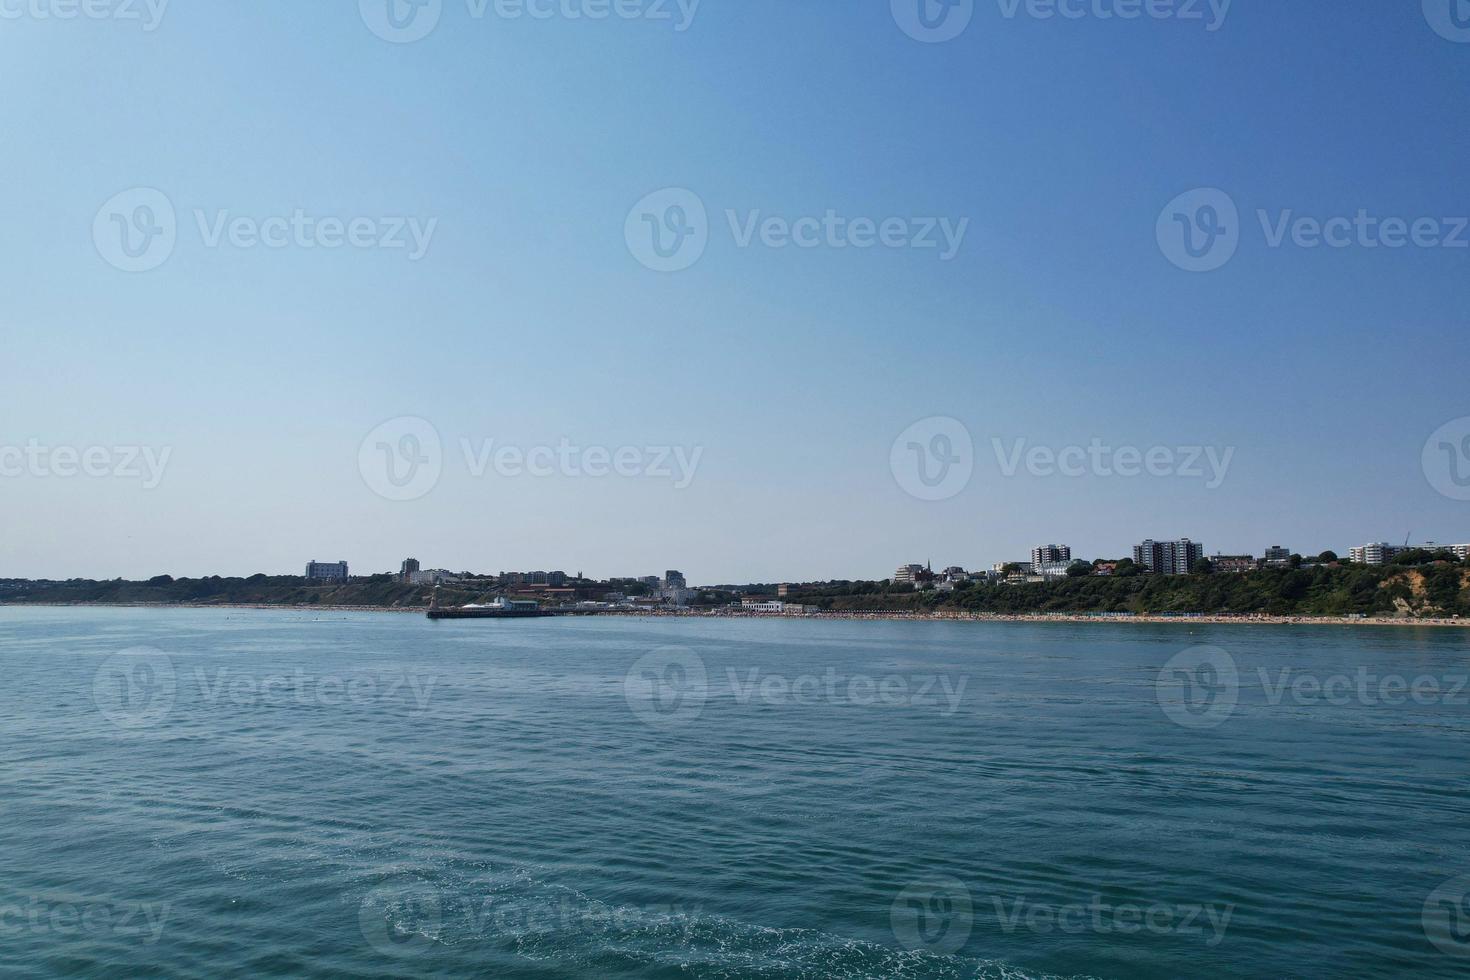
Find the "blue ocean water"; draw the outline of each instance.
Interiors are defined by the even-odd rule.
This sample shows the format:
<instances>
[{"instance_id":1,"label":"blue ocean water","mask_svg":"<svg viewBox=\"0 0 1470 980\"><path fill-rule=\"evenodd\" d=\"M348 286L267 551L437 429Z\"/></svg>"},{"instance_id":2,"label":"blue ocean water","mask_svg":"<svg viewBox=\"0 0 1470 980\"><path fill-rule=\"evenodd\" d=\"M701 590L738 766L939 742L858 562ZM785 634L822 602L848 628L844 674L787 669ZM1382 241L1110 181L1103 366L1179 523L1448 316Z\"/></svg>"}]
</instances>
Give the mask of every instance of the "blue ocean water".
<instances>
[{"instance_id":1,"label":"blue ocean water","mask_svg":"<svg viewBox=\"0 0 1470 980\"><path fill-rule=\"evenodd\" d=\"M0 619L0 976L411 977L1463 977L1470 968L1470 636L1456 629L588 618L434 624L418 616L260 611L3 608Z\"/></svg>"}]
</instances>

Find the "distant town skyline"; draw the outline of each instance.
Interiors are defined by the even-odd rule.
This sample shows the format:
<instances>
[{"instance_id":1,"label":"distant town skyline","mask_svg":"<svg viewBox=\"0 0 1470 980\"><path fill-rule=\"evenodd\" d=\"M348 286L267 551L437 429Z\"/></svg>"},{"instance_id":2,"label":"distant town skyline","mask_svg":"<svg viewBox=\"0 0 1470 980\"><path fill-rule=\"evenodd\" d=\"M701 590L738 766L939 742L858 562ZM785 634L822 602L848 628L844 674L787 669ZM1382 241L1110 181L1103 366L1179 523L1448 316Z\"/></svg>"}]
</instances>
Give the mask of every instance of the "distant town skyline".
<instances>
[{"instance_id":1,"label":"distant town skyline","mask_svg":"<svg viewBox=\"0 0 1470 980\"><path fill-rule=\"evenodd\" d=\"M933 573L933 559L899 565L897 570L880 575L773 576L741 579L712 577L690 581L681 570L665 570L662 576L627 572L587 575L581 568L571 573L543 563L542 570L513 571L473 565L424 569L421 560L411 556L397 562L398 570L377 567L352 573L350 561L321 562L314 559L305 563L305 579L329 582L389 574L409 585L432 586L474 574L513 580L520 584L560 587L572 580L599 581L638 581L675 592L718 585L778 585L833 581L892 581L898 584L969 577L988 568L997 573L1006 565L1019 565L1029 574L1050 579L1066 577L1066 570L1073 565L1130 560L1149 573L1172 575L1187 574L1200 558L1210 559L1218 571L1237 572L1255 568L1288 567L1296 555L1308 561L1331 552L1341 560L1373 565L1388 563L1400 553L1421 549L1445 551L1462 560L1470 558L1470 542L1423 540L1400 543L1373 541L1343 547L1301 551L1277 543L1257 550L1208 550L1203 543L1186 538L1168 541L1145 540L1123 553L1075 557L1071 545L1051 543L1032 547L1027 558L984 560L974 563L945 566L940 573ZM296 574L288 571L259 569L248 573L214 571L191 574L157 573L180 579L213 576L245 578L259 574L276 576ZM100 577L75 574L57 576L0 574L0 578L65 580L70 578L106 580L115 576ZM155 575L138 575L131 578L143 581Z\"/></svg>"}]
</instances>

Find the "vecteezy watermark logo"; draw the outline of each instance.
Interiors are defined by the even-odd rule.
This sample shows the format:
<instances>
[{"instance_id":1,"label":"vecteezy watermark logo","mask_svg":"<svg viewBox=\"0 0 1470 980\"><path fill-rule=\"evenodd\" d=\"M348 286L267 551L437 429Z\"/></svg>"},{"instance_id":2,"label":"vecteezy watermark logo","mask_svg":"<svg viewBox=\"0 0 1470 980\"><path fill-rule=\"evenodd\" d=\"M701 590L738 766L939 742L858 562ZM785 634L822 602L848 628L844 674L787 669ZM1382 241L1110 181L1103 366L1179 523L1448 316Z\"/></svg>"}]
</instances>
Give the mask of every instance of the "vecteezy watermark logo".
<instances>
[{"instance_id":1,"label":"vecteezy watermark logo","mask_svg":"<svg viewBox=\"0 0 1470 980\"><path fill-rule=\"evenodd\" d=\"M384 422L367 435L360 445L358 456L359 471L365 483L373 492L386 499L399 502L420 499L434 489L442 475L443 461L442 445L438 432L430 422L420 417L399 417Z\"/></svg>"},{"instance_id":2,"label":"vecteezy watermark logo","mask_svg":"<svg viewBox=\"0 0 1470 980\"><path fill-rule=\"evenodd\" d=\"M1470 501L1470 417L1463 417L1451 421L1437 429L1425 443L1421 459L1422 469L1430 485L1443 496L1455 500Z\"/></svg>"},{"instance_id":3,"label":"vecteezy watermark logo","mask_svg":"<svg viewBox=\"0 0 1470 980\"><path fill-rule=\"evenodd\" d=\"M1425 934L1439 951L1453 956L1470 957L1470 875L1462 875L1444 882L1427 897L1422 913L1422 923Z\"/></svg>"},{"instance_id":4,"label":"vecteezy watermark logo","mask_svg":"<svg viewBox=\"0 0 1470 980\"><path fill-rule=\"evenodd\" d=\"M891 446L889 462L891 471L899 487L915 498L927 501L940 501L954 498L967 487L973 474L975 456L972 438L964 424L952 417L930 417L916 422L900 433Z\"/></svg>"},{"instance_id":5,"label":"vecteezy watermark logo","mask_svg":"<svg viewBox=\"0 0 1470 980\"><path fill-rule=\"evenodd\" d=\"M160 26L170 0L0 0L0 20L68 21L80 18L94 21L107 20L123 22L140 22L143 32L153 32Z\"/></svg>"},{"instance_id":6,"label":"vecteezy watermark logo","mask_svg":"<svg viewBox=\"0 0 1470 980\"><path fill-rule=\"evenodd\" d=\"M23 446L0 445L0 478L70 478L81 477L102 479L139 480L144 490L151 490L160 485L172 454L172 447L132 446L48 446L33 438Z\"/></svg>"},{"instance_id":7,"label":"vecteezy watermark logo","mask_svg":"<svg viewBox=\"0 0 1470 980\"><path fill-rule=\"evenodd\" d=\"M1325 676L1297 671L1290 667L1277 670L1273 673L1264 667L1258 667L1256 672L1267 702L1276 707L1289 697L1294 704L1308 706L1324 705L1341 706L1355 704L1365 707L1415 705L1447 705L1464 706L1470 703L1466 692L1470 685L1470 674L1420 675L1411 677L1403 674L1378 675L1360 666L1353 675L1338 673Z\"/></svg>"},{"instance_id":8,"label":"vecteezy watermark logo","mask_svg":"<svg viewBox=\"0 0 1470 980\"><path fill-rule=\"evenodd\" d=\"M1239 246L1241 235L1239 212L1232 198L1223 191L1215 188L1201 188L1181 194L1166 205L1159 215L1156 225L1156 237L1160 251L1176 266L1189 272L1209 272L1220 268L1230 261Z\"/></svg>"},{"instance_id":9,"label":"vecteezy watermark logo","mask_svg":"<svg viewBox=\"0 0 1470 980\"><path fill-rule=\"evenodd\" d=\"M1100 438L1093 438L1087 446L1074 445L1057 448L1038 445L1030 447L1024 438L1016 439L1009 447L999 438L992 437L992 448L1002 476L1013 478L1023 466L1031 476L1044 478L1059 475L1069 478L1095 477L1102 478L1134 478L1142 476L1204 480L1206 489L1215 490L1223 484L1236 451L1234 447L1197 446L1113 446L1105 444Z\"/></svg>"},{"instance_id":10,"label":"vecteezy watermark logo","mask_svg":"<svg viewBox=\"0 0 1470 980\"><path fill-rule=\"evenodd\" d=\"M1241 674L1230 654L1218 648L1203 646L1189 649L1172 658L1159 673L1156 683L1157 700L1168 717L1189 728L1212 728L1224 723L1236 710L1242 690L1259 685L1262 703L1275 707L1287 704L1311 708L1353 706L1379 709L1406 706L1470 706L1470 673L1449 673L1437 675L1379 674L1361 666L1352 673L1341 672L1329 674L1300 671L1293 667L1277 668L1257 666L1252 674Z\"/></svg>"},{"instance_id":11,"label":"vecteezy watermark logo","mask_svg":"<svg viewBox=\"0 0 1470 980\"><path fill-rule=\"evenodd\" d=\"M1442 37L1450 41L1460 43L1470 43L1470 4L1463 0L1421 0L1425 18L1433 30Z\"/></svg>"},{"instance_id":12,"label":"vecteezy watermark logo","mask_svg":"<svg viewBox=\"0 0 1470 980\"><path fill-rule=\"evenodd\" d=\"M363 22L373 34L390 43L411 43L422 39L434 30L440 20L443 0L359 0L359 8Z\"/></svg>"},{"instance_id":13,"label":"vecteezy watermark logo","mask_svg":"<svg viewBox=\"0 0 1470 980\"><path fill-rule=\"evenodd\" d=\"M1197 729L1207 729L1219 726L1231 717L1237 706L1240 688L1239 673L1233 657L1225 650L1210 646L1195 646L1172 657L1158 672L1155 687L1157 700L1167 718L1182 726Z\"/></svg>"},{"instance_id":14,"label":"vecteezy watermark logo","mask_svg":"<svg viewBox=\"0 0 1470 980\"><path fill-rule=\"evenodd\" d=\"M764 216L761 210L738 211L728 208L724 214L737 248L750 248L755 242L774 251L791 247L807 250L823 248L865 250L880 246L889 249L939 250L938 260L945 262L953 260L961 250L970 222L970 218L914 217L891 216L881 219L845 216L830 208L820 216L810 215L792 219L777 215Z\"/></svg>"},{"instance_id":15,"label":"vecteezy watermark logo","mask_svg":"<svg viewBox=\"0 0 1470 980\"><path fill-rule=\"evenodd\" d=\"M471 19L482 20L489 13L502 20L514 21L525 19L540 21L562 20L575 21L603 21L611 19L657 23L672 23L675 33L683 33L691 28L702 0L465 0Z\"/></svg>"},{"instance_id":16,"label":"vecteezy watermark logo","mask_svg":"<svg viewBox=\"0 0 1470 980\"><path fill-rule=\"evenodd\" d=\"M413 216L317 216L297 207L286 214L259 217L234 214L226 209L193 208L191 212L202 246L209 249L233 248L238 250L299 248L304 249L404 250L409 261L417 262L427 254L438 226L438 218L421 219ZM179 225L172 201L160 191L150 188L136 188L117 194L100 208L93 222L93 241L103 260L125 272L145 272L160 266L171 256L179 239Z\"/></svg>"},{"instance_id":17,"label":"vecteezy watermark logo","mask_svg":"<svg viewBox=\"0 0 1470 980\"><path fill-rule=\"evenodd\" d=\"M172 201L158 189L140 187L120 192L104 203L95 216L92 231L94 244L100 256L111 265L124 272L144 272L159 267L172 255L177 239L177 221Z\"/></svg>"},{"instance_id":18,"label":"vecteezy watermark logo","mask_svg":"<svg viewBox=\"0 0 1470 980\"><path fill-rule=\"evenodd\" d=\"M941 876L929 881L912 884L904 888L894 900L890 909L890 925L897 942L907 950L944 954L953 954L962 948L968 940L974 925L973 899L968 887L955 877Z\"/></svg>"},{"instance_id":19,"label":"vecteezy watermark logo","mask_svg":"<svg viewBox=\"0 0 1470 980\"><path fill-rule=\"evenodd\" d=\"M709 692L707 669L701 657L688 648L664 647L639 658L626 674L624 682L624 697L634 715L645 723L662 728L678 727L692 722L702 714Z\"/></svg>"},{"instance_id":20,"label":"vecteezy watermark logo","mask_svg":"<svg viewBox=\"0 0 1470 980\"><path fill-rule=\"evenodd\" d=\"M127 730L137 730L154 726L162 722L173 710L178 688L177 677L171 658L158 649L147 647L135 647L124 650L105 659L94 673L92 689L93 702L104 717L116 727Z\"/></svg>"},{"instance_id":21,"label":"vecteezy watermark logo","mask_svg":"<svg viewBox=\"0 0 1470 980\"><path fill-rule=\"evenodd\" d=\"M0 939L11 939L24 935L54 937L51 942L59 943L85 937L91 940L115 941L119 939L136 940L146 947L156 945L161 938L171 910L171 904L82 897L60 893L26 895L25 901L0 904Z\"/></svg>"},{"instance_id":22,"label":"vecteezy watermark logo","mask_svg":"<svg viewBox=\"0 0 1470 980\"><path fill-rule=\"evenodd\" d=\"M704 455L703 446L647 445L579 445L564 437L555 445L518 446L491 439L474 440L462 436L459 441L465 470L472 479L482 479L491 474L508 479L586 478L602 479L611 477L669 481L675 490L686 490L693 482ZM398 501L416 500L428 494L442 477L444 457L438 432L429 421L416 417L400 417L379 425L359 444L359 470L369 489L386 499Z\"/></svg>"},{"instance_id":23,"label":"vecteezy watermark logo","mask_svg":"<svg viewBox=\"0 0 1470 980\"><path fill-rule=\"evenodd\" d=\"M192 212L202 243L206 248L216 249L226 245L242 251L262 247L276 250L288 248L333 250L345 247L356 249L406 250L408 262L420 261L427 253L438 225L438 218L423 220L412 216L358 217L315 216L298 207L289 214L259 218L217 209L212 213L196 207Z\"/></svg>"},{"instance_id":24,"label":"vecteezy watermark logo","mask_svg":"<svg viewBox=\"0 0 1470 980\"><path fill-rule=\"evenodd\" d=\"M293 671L261 675L243 673L224 667L208 670L197 666L191 673L200 701L214 708L224 704L240 708L303 706L325 707L356 706L401 706L414 715L428 710L434 689L439 681L438 675L415 673L401 670L395 673L311 674L299 667Z\"/></svg>"},{"instance_id":25,"label":"vecteezy watermark logo","mask_svg":"<svg viewBox=\"0 0 1470 980\"><path fill-rule=\"evenodd\" d=\"M725 209L724 217L735 248L746 249L758 246L772 250L799 249L867 250L879 247L891 250L937 250L939 261L952 261L961 249L971 221L967 218L889 216L881 219L845 216L833 209L792 219L755 210ZM672 187L644 197L628 214L624 228L625 240L632 255L645 266L659 272L674 272L689 268L702 256L713 233L704 202L693 191Z\"/></svg>"},{"instance_id":26,"label":"vecteezy watermark logo","mask_svg":"<svg viewBox=\"0 0 1470 980\"><path fill-rule=\"evenodd\" d=\"M969 678L965 676L926 674L873 676L864 674L842 675L829 666L824 675L810 674L792 676L776 673L765 673L757 666L746 670L743 678L735 668L726 668L727 681L736 703L744 705L754 701L762 704L807 706L820 704L866 706L881 704L892 707L938 708L941 717L950 717L958 712Z\"/></svg>"},{"instance_id":27,"label":"vecteezy watermark logo","mask_svg":"<svg viewBox=\"0 0 1470 980\"><path fill-rule=\"evenodd\" d=\"M1153 20L1176 20L1182 22L1203 22L1207 32L1213 33L1223 27L1233 0L997 0L1003 16L1008 20L1016 18L1023 8L1028 17L1039 20L1063 19L1075 21L1090 18L1101 21L1117 20L1135 20L1146 17Z\"/></svg>"},{"instance_id":28,"label":"vecteezy watermark logo","mask_svg":"<svg viewBox=\"0 0 1470 980\"><path fill-rule=\"evenodd\" d=\"M647 268L660 272L676 272L690 268L702 257L709 241L710 227L704 203L694 192L681 188L667 188L645 196L630 210L625 223L625 240L632 255Z\"/></svg>"},{"instance_id":29,"label":"vecteezy watermark logo","mask_svg":"<svg viewBox=\"0 0 1470 980\"><path fill-rule=\"evenodd\" d=\"M1203 23L1207 32L1213 33L1223 27L1234 0L995 0L1000 13L1006 21L1012 21L1023 15L1029 19L1041 21L1057 20L1074 21L1089 19L1100 21L1149 19L1155 21L1172 20ZM899 26L910 38L927 43L939 43L955 39L967 29L975 12L975 0L891 0L892 15Z\"/></svg>"},{"instance_id":30,"label":"vecteezy watermark logo","mask_svg":"<svg viewBox=\"0 0 1470 980\"><path fill-rule=\"evenodd\" d=\"M895 21L905 34L918 41L926 43L942 43L956 38L967 29L973 17L975 0L891 0L891 10Z\"/></svg>"},{"instance_id":31,"label":"vecteezy watermark logo","mask_svg":"<svg viewBox=\"0 0 1470 980\"><path fill-rule=\"evenodd\" d=\"M362 899L359 909L359 926L362 934L372 948L382 954L395 957L422 953L437 942L443 927L443 897L435 885L418 878L406 876L387 881L370 890Z\"/></svg>"},{"instance_id":32,"label":"vecteezy watermark logo","mask_svg":"<svg viewBox=\"0 0 1470 980\"><path fill-rule=\"evenodd\" d=\"M687 943L701 920L699 907L668 904L638 906L609 904L567 889L550 887L522 878L476 891L449 891L412 875L395 875L369 891L359 904L359 929L371 948L387 957L404 958L420 955L437 945L463 948L471 944L564 941L570 937L655 936L673 943Z\"/></svg>"},{"instance_id":33,"label":"vecteezy watermark logo","mask_svg":"<svg viewBox=\"0 0 1470 980\"><path fill-rule=\"evenodd\" d=\"M470 439L461 438L461 447L466 467L472 478L482 478L490 470L504 478L588 477L598 479L614 476L625 478L670 479L675 490L683 490L691 486L704 453L703 446L580 446L563 437L556 446L542 445L527 447L496 443L495 439L484 439L476 446Z\"/></svg>"},{"instance_id":34,"label":"vecteezy watermark logo","mask_svg":"<svg viewBox=\"0 0 1470 980\"><path fill-rule=\"evenodd\" d=\"M1470 249L1470 216L1382 216L1360 207L1353 215L1340 214L1323 218L1298 214L1293 209L1257 209L1255 215L1265 246L1273 251L1289 247L1305 250L1327 249L1397 250L1410 247L1418 249ZM1163 209L1155 229L1161 251L1174 265L1191 272L1212 272L1230 261L1238 248L1244 232L1235 202L1221 190L1201 189L1181 195Z\"/></svg>"},{"instance_id":35,"label":"vecteezy watermark logo","mask_svg":"<svg viewBox=\"0 0 1470 980\"><path fill-rule=\"evenodd\" d=\"M1208 948L1218 946L1223 940L1235 910L1235 905L1161 903L1112 905L1104 902L1101 895L1095 895L1090 903L1058 905L1031 902L1023 896L1016 896L1008 903L999 896L991 896L991 902L1002 931L1008 934L1023 930L1042 935L1057 932L1068 934L1092 933L1101 935L1146 933L1157 936L1204 936L1208 925L1210 934L1203 942Z\"/></svg>"},{"instance_id":36,"label":"vecteezy watermark logo","mask_svg":"<svg viewBox=\"0 0 1470 980\"><path fill-rule=\"evenodd\" d=\"M1412 219L1393 216L1378 216L1361 207L1353 216L1340 215L1323 219L1297 214L1289 208L1273 213L1259 208L1256 213L1267 247L1278 250L1288 244L1308 251L1324 247L1335 249L1359 248L1396 250L1405 247L1459 249L1470 248L1470 238L1466 234L1470 217L1420 217Z\"/></svg>"},{"instance_id":37,"label":"vecteezy watermark logo","mask_svg":"<svg viewBox=\"0 0 1470 980\"><path fill-rule=\"evenodd\" d=\"M489 17L512 22L526 19L534 21L603 21L614 19L623 21L672 22L677 33L688 31L693 25L701 0L465 0L466 15L475 22ZM443 0L358 0L362 19L373 34L391 43L409 43L423 39L437 27L441 17Z\"/></svg>"}]
</instances>

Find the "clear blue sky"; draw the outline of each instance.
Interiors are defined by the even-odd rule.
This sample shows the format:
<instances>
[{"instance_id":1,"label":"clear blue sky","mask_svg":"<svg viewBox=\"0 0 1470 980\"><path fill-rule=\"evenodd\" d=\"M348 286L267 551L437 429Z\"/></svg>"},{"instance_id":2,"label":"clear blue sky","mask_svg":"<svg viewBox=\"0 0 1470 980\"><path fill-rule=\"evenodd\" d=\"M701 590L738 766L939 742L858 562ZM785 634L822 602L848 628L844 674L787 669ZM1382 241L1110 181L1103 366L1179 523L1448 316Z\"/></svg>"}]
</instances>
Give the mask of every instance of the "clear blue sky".
<instances>
[{"instance_id":1,"label":"clear blue sky","mask_svg":"<svg viewBox=\"0 0 1470 980\"><path fill-rule=\"evenodd\" d=\"M906 560L982 567L1056 540L1087 556L1124 554L1139 538L1191 536L1212 552L1255 552L1279 542L1308 553L1375 540L1470 541L1470 504L1435 492L1419 463L1426 438L1470 410L1469 249L1268 248L1254 211L1442 218L1470 214L1470 48L1433 32L1418 2L1236 2L1219 31L1176 20L1037 19L979 0L969 30L948 43L922 44L899 30L887 0L704 0L686 32L665 21L472 18L462 0L445 0L438 29L414 44L376 38L353 2L210 4L173 0L155 31L121 20L0 19L1 259L6 275L0 445L169 447L163 481L23 475L0 478L0 576L95 577L298 571L306 559L348 559L357 573L394 568L405 555L451 569L561 568L605 577L684 569L695 582L885 576ZM962 250L948 263L929 250L737 247L725 212L970 219ZM193 209L257 217L292 214L438 219L428 254L415 263L400 250L206 247ZM1216 490L1192 479L1002 476L991 438L1033 445L1234 446L1228 478ZM469 475L460 439L506 443L702 447L691 486L654 479ZM398 415L429 418L444 440L443 475L430 494L405 503L376 496L359 471L358 446L373 427ZM1241 209L1239 253L1216 272L1186 273L1161 254L1154 225L1169 199L1200 186L1224 189ZM960 418L975 438L974 477L960 494L936 503L905 494L888 467L894 437L927 415ZM710 246L692 269L651 272L630 254L623 223L640 197L669 186L692 189L710 210ZM161 189L178 211L178 244L158 269L123 273L101 258L91 230L104 201L134 186Z\"/></svg>"}]
</instances>

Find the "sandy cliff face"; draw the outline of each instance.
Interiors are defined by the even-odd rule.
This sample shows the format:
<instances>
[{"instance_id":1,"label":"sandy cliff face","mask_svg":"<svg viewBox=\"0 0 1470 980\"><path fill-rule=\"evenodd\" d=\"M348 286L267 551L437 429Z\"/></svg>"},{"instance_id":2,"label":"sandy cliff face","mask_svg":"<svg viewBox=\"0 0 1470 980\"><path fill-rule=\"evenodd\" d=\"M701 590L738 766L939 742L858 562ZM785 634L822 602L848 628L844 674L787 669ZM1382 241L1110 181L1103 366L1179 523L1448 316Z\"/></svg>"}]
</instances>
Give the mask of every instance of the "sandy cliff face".
<instances>
[{"instance_id":1,"label":"sandy cliff face","mask_svg":"<svg viewBox=\"0 0 1470 980\"><path fill-rule=\"evenodd\" d=\"M1446 609L1445 594L1441 588L1438 599L1432 594L1428 577L1419 569L1406 569L1381 582L1380 588L1403 593L1394 597L1392 601L1396 612L1403 616L1432 616L1449 614L1453 611ZM1458 579L1457 593L1459 601L1463 604L1470 599L1470 569L1457 569Z\"/></svg>"}]
</instances>

